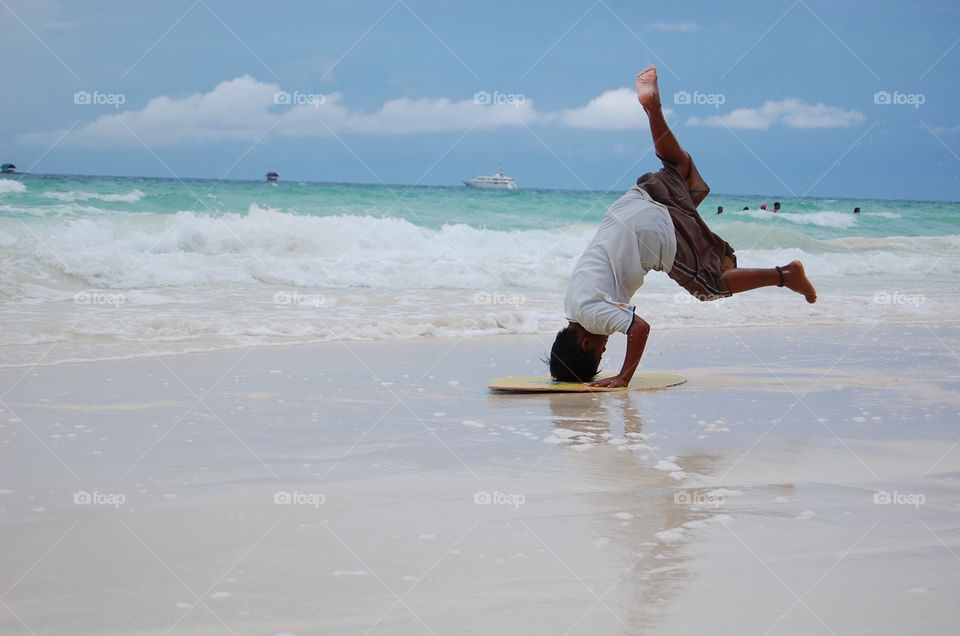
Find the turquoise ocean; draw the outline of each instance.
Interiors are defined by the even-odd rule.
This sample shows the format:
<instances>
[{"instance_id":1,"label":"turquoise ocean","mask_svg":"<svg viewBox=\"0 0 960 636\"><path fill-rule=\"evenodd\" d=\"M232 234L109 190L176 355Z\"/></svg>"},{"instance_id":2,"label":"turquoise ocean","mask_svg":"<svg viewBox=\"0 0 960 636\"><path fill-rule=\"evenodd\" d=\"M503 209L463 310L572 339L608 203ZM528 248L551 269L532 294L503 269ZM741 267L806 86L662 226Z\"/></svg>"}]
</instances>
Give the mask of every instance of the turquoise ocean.
<instances>
[{"instance_id":1,"label":"turquoise ocean","mask_svg":"<svg viewBox=\"0 0 960 636\"><path fill-rule=\"evenodd\" d=\"M458 187L416 187L296 182L264 182L70 176L18 175L0 181L0 311L5 327L0 335L0 365L28 365L240 347L338 340L473 336L504 333L542 333L547 346L550 332L563 325L562 300L570 271L607 208L622 192L549 191L487 192ZM654 328L902 321L913 324L955 320L960 304L955 298L960 267L960 203L830 199L711 194L699 209L708 224L736 248L740 267L769 266L800 258L818 289L820 301L812 307L782 290L769 289L707 304L693 300L662 273L651 272L633 302ZM776 199L783 205L780 215L757 210L764 201L771 209Z\"/></svg>"}]
</instances>

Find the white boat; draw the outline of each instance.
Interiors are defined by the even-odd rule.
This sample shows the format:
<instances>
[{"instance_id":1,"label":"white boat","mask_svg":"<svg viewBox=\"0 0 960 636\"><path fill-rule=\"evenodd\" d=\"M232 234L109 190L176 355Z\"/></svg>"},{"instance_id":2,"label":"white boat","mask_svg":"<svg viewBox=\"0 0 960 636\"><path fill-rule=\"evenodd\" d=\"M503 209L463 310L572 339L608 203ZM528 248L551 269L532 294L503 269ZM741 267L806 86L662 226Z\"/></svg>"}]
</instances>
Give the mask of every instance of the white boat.
<instances>
[{"instance_id":1,"label":"white boat","mask_svg":"<svg viewBox=\"0 0 960 636\"><path fill-rule=\"evenodd\" d=\"M465 186L474 188L497 190L506 190L513 191L518 190L518 186L512 177L508 176L498 167L496 174L491 176L480 176L464 181Z\"/></svg>"}]
</instances>

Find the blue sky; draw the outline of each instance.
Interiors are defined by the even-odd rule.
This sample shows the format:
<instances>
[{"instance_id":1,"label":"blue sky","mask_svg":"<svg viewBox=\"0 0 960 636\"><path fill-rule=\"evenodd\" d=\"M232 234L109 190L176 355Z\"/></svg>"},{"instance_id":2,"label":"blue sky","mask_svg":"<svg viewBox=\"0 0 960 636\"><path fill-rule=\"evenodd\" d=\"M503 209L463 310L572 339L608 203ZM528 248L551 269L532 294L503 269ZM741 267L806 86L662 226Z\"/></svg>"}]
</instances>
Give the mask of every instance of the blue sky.
<instances>
[{"instance_id":1,"label":"blue sky","mask_svg":"<svg viewBox=\"0 0 960 636\"><path fill-rule=\"evenodd\" d=\"M951 2L801 1L646 3L605 0L550 2L443 2L436 0L261 2L201 0L82 2L0 0L0 37L7 54L0 97L0 159L36 172L53 173L256 179L272 168L285 179L454 185L471 176L491 173L499 163L525 187L623 189L639 174L655 167L643 113L630 93L634 74L648 64L657 64L669 120L716 193L960 200L960 10Z\"/></svg>"}]
</instances>

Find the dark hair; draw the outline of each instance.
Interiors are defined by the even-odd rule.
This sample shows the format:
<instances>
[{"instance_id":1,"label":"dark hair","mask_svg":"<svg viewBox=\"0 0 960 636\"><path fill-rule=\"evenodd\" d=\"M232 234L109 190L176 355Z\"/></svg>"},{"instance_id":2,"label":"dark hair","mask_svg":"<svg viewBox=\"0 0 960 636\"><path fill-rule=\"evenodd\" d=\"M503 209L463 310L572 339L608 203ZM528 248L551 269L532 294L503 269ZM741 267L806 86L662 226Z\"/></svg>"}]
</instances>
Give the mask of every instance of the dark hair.
<instances>
[{"instance_id":1,"label":"dark hair","mask_svg":"<svg viewBox=\"0 0 960 636\"><path fill-rule=\"evenodd\" d=\"M593 379L598 371L598 363L593 352L581 349L577 334L569 326L558 332L550 353L549 364L550 373L555 380L565 382L587 382Z\"/></svg>"}]
</instances>

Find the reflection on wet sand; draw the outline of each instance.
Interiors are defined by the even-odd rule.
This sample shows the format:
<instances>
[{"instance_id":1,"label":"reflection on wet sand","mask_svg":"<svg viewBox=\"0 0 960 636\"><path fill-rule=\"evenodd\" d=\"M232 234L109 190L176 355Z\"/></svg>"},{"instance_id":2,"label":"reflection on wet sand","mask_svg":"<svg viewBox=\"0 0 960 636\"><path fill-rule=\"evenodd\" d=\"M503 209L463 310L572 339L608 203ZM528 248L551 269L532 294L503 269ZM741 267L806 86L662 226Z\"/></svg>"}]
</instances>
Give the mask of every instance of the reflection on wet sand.
<instances>
[{"instance_id":1,"label":"reflection on wet sand","mask_svg":"<svg viewBox=\"0 0 960 636\"><path fill-rule=\"evenodd\" d=\"M650 625L656 618L658 603L678 592L682 583L691 573L685 565L683 530L685 524L694 525L719 513L716 507L706 508L688 503L696 500L681 488L683 479L655 467L665 459L644 431L642 394L623 392L594 396L558 394L546 397L552 415L555 443L563 453L563 462L570 466L567 476L580 476L576 486L587 494L589 513L598 544L620 552L620 568L594 590L598 597L595 607L603 605L616 614L627 632ZM707 453L697 453L671 459L686 473L710 475L718 464L719 456ZM607 594L617 597L618 603L611 604Z\"/></svg>"}]
</instances>

